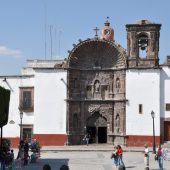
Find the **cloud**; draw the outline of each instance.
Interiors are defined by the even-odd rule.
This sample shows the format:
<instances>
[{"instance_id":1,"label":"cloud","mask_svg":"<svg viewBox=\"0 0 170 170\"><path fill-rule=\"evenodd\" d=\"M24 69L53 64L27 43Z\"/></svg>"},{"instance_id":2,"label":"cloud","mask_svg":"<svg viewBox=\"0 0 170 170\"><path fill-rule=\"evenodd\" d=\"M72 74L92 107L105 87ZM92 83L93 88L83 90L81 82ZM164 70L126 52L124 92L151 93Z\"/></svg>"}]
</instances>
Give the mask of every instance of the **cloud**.
<instances>
[{"instance_id":1,"label":"cloud","mask_svg":"<svg viewBox=\"0 0 170 170\"><path fill-rule=\"evenodd\" d=\"M11 57L18 58L23 56L22 52L18 50L14 50L4 46L0 46L0 56L4 57L7 56Z\"/></svg>"}]
</instances>

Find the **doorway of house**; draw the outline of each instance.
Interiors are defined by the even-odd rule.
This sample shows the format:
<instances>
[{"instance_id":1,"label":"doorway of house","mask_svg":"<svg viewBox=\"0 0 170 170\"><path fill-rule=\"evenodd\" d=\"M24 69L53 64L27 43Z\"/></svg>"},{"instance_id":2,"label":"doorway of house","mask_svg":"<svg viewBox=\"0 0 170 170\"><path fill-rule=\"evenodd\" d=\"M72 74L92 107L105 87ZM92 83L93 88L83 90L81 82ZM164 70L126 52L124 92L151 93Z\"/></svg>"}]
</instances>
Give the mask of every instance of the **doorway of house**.
<instances>
[{"instance_id":1,"label":"doorway of house","mask_svg":"<svg viewBox=\"0 0 170 170\"><path fill-rule=\"evenodd\" d=\"M107 127L87 127L87 132L90 136L89 144L90 143L107 143Z\"/></svg>"},{"instance_id":2,"label":"doorway of house","mask_svg":"<svg viewBox=\"0 0 170 170\"><path fill-rule=\"evenodd\" d=\"M32 138L32 132L33 134L32 130L33 131L32 127L24 126L23 127L23 132L22 130L23 134L23 140L28 140L26 141L31 142Z\"/></svg>"},{"instance_id":3,"label":"doorway of house","mask_svg":"<svg viewBox=\"0 0 170 170\"><path fill-rule=\"evenodd\" d=\"M170 121L165 121L164 124L164 141L170 141Z\"/></svg>"},{"instance_id":4,"label":"doorway of house","mask_svg":"<svg viewBox=\"0 0 170 170\"><path fill-rule=\"evenodd\" d=\"M107 119L101 115L98 111L94 112L87 120L87 129L86 134L87 132L90 136L89 144L90 143L107 143Z\"/></svg>"},{"instance_id":5,"label":"doorway of house","mask_svg":"<svg viewBox=\"0 0 170 170\"><path fill-rule=\"evenodd\" d=\"M107 127L98 127L98 143L107 143Z\"/></svg>"}]
</instances>

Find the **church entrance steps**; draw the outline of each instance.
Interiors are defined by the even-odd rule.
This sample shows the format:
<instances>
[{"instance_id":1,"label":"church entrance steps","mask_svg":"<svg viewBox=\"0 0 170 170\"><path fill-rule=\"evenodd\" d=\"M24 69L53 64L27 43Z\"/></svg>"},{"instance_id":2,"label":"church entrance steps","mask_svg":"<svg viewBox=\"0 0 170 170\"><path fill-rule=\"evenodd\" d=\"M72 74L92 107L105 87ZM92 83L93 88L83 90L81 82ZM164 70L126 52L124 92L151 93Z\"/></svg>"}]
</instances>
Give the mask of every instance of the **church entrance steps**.
<instances>
[{"instance_id":1,"label":"church entrance steps","mask_svg":"<svg viewBox=\"0 0 170 170\"><path fill-rule=\"evenodd\" d=\"M86 145L79 145L63 146L43 146L41 149L41 151L45 151L43 152L50 151L95 151L97 152L101 151L112 152L113 149L113 145L105 144L89 144L88 146ZM142 147L128 147L122 146L122 147L125 153L126 152L143 152L144 148ZM152 150L152 148L149 149Z\"/></svg>"},{"instance_id":2,"label":"church entrance steps","mask_svg":"<svg viewBox=\"0 0 170 170\"><path fill-rule=\"evenodd\" d=\"M164 143L165 147L170 148L170 141L164 141Z\"/></svg>"}]
</instances>

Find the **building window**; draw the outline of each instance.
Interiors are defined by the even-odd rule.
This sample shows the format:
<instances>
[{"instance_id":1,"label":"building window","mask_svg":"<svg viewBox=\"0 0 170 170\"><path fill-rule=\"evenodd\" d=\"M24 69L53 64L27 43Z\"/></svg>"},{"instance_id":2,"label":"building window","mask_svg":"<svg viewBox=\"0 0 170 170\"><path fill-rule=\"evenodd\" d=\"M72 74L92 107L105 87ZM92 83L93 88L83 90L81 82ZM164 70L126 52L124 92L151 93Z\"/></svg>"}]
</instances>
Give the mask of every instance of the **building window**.
<instances>
[{"instance_id":1,"label":"building window","mask_svg":"<svg viewBox=\"0 0 170 170\"><path fill-rule=\"evenodd\" d=\"M170 111L170 103L166 103L166 111Z\"/></svg>"},{"instance_id":2,"label":"building window","mask_svg":"<svg viewBox=\"0 0 170 170\"><path fill-rule=\"evenodd\" d=\"M33 112L34 110L34 88L32 87L20 87L20 102L19 106L20 110L27 112Z\"/></svg>"},{"instance_id":3,"label":"building window","mask_svg":"<svg viewBox=\"0 0 170 170\"><path fill-rule=\"evenodd\" d=\"M143 105L141 104L139 104L139 114L142 114L143 112Z\"/></svg>"},{"instance_id":4,"label":"building window","mask_svg":"<svg viewBox=\"0 0 170 170\"><path fill-rule=\"evenodd\" d=\"M31 142L32 138L33 130L33 125L22 125L22 136L23 140L28 140L26 141Z\"/></svg>"}]
</instances>

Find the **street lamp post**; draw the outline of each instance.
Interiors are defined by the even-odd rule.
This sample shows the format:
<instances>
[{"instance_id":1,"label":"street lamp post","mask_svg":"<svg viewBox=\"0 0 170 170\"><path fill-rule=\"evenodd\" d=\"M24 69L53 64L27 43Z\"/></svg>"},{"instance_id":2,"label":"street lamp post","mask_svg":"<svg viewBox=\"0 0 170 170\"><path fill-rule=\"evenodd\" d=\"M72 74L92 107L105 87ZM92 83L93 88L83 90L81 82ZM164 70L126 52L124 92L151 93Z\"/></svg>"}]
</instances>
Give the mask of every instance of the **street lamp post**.
<instances>
[{"instance_id":1,"label":"street lamp post","mask_svg":"<svg viewBox=\"0 0 170 170\"><path fill-rule=\"evenodd\" d=\"M22 122L23 116L23 112L20 112L20 142L22 139Z\"/></svg>"},{"instance_id":2,"label":"street lamp post","mask_svg":"<svg viewBox=\"0 0 170 170\"><path fill-rule=\"evenodd\" d=\"M151 111L151 116L153 120L153 153L156 153L156 149L155 146L156 148L155 143L155 126L154 121L155 115L154 111Z\"/></svg>"}]
</instances>

